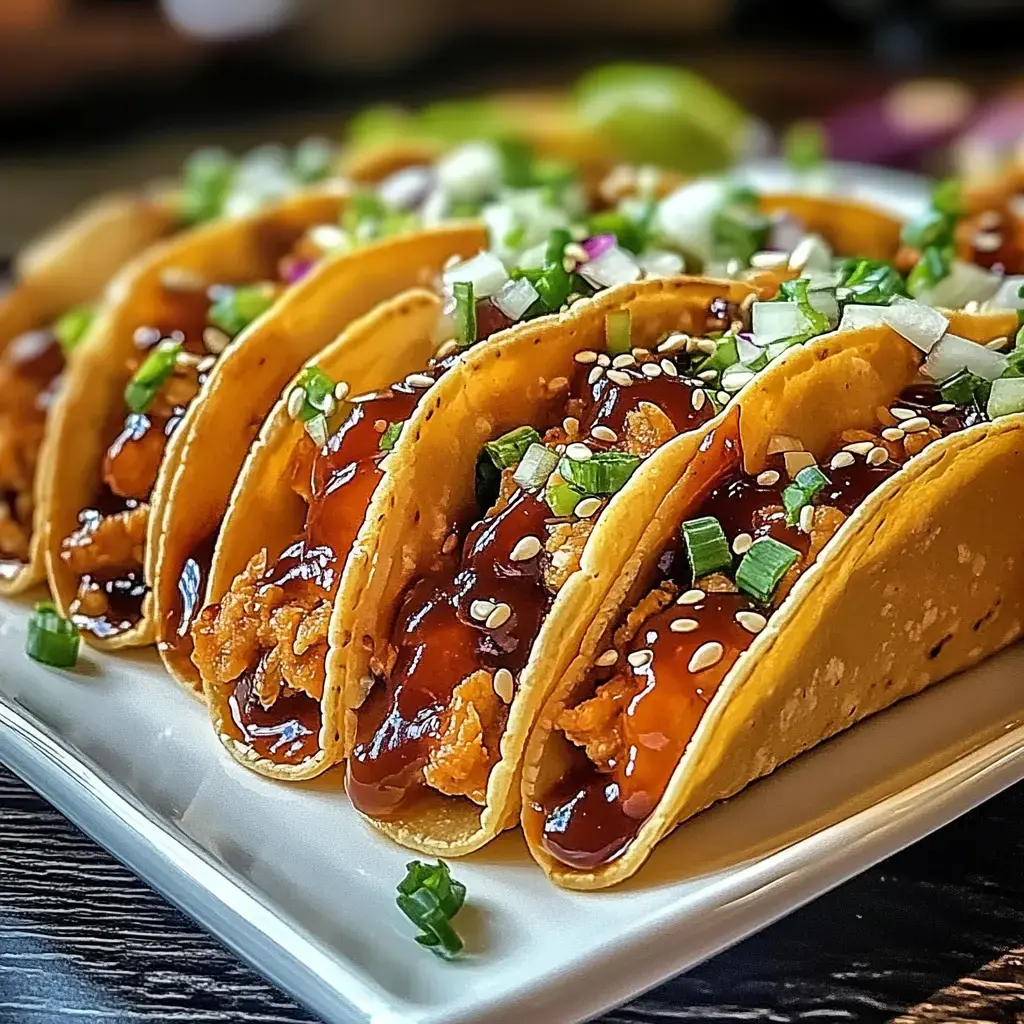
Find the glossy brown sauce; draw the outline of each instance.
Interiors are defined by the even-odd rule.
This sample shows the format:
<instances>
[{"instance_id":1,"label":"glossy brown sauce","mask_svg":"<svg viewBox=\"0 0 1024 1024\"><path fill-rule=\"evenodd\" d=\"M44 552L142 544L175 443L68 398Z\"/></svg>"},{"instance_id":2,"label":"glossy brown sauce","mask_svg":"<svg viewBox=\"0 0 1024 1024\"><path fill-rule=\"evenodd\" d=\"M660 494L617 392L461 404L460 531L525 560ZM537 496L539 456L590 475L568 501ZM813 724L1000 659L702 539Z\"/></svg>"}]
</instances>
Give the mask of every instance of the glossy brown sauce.
<instances>
[{"instance_id":1,"label":"glossy brown sauce","mask_svg":"<svg viewBox=\"0 0 1024 1024\"><path fill-rule=\"evenodd\" d=\"M601 773L577 748L571 752L571 770L532 807L543 818L543 847L561 862L581 870L591 870L622 855L658 803L707 706L725 676L757 634L742 625L743 612L768 616L772 613L744 593L701 593L688 600L684 595L644 621L626 653L650 651L647 663L628 667L632 685L621 699L622 754ZM785 522L781 494L790 481L783 470L771 484L760 484L733 461L724 458L722 473L707 496L687 518L715 516L730 542L743 532L755 538L768 535L806 554L811 538ZM815 499L813 504L837 507L847 516L900 465L891 458L880 466L871 466L860 456L851 465L839 468L822 465L831 482ZM946 435L978 421L982 414L975 409L933 410L943 400L936 387L925 385L906 389L892 405L924 415ZM672 579L683 593L692 586L684 552L675 546L660 561L661 580ZM690 660L708 643L720 645L720 654L710 663ZM592 667L590 678L594 687L616 675L616 669ZM845 447L842 441L836 441L833 452Z\"/></svg>"},{"instance_id":2,"label":"glossy brown sauce","mask_svg":"<svg viewBox=\"0 0 1024 1024\"><path fill-rule=\"evenodd\" d=\"M232 738L244 743L262 757L280 764L296 765L315 755L319 750L319 734L321 722L320 703L303 692L289 690L280 694L271 709L264 709L254 690L254 672L250 671L240 678L228 699L231 720L235 730Z\"/></svg>"},{"instance_id":3,"label":"glossy brown sauce","mask_svg":"<svg viewBox=\"0 0 1024 1024\"><path fill-rule=\"evenodd\" d=\"M165 615L165 619L161 627L162 635L161 648L172 664L178 665L183 673L190 673L193 644L191 633L191 626L202 605L217 538L215 531L197 541L184 560L177 580L175 596Z\"/></svg>"}]
</instances>

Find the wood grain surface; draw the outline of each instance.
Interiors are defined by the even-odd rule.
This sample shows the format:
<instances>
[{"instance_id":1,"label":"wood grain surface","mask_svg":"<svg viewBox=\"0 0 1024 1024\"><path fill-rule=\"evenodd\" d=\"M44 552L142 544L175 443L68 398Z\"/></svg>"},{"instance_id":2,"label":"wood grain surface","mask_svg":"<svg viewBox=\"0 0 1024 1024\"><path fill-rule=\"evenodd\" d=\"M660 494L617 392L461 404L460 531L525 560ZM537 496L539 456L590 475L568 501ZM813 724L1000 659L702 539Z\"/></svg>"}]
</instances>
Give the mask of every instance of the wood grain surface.
<instances>
[{"instance_id":1,"label":"wood grain surface","mask_svg":"<svg viewBox=\"0 0 1024 1024\"><path fill-rule=\"evenodd\" d=\"M1021 863L1024 846L1024 786L1018 786L739 946L601 1019L606 1024L649 1024L693 1020L705 1022L872 1021L1024 1021L1024 884ZM0 1024L293 1024L315 1020L145 886L4 769L0 768Z\"/></svg>"}]
</instances>

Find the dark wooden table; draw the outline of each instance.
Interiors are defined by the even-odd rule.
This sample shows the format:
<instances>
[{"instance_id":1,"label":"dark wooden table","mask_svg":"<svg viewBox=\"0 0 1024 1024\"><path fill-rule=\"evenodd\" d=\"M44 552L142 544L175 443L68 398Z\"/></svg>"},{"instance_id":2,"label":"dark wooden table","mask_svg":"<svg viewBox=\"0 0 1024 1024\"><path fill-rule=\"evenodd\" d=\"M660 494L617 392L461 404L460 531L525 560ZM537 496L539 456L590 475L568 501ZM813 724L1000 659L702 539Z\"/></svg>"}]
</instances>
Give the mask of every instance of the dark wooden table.
<instances>
[{"instance_id":1,"label":"dark wooden table","mask_svg":"<svg viewBox=\"0 0 1024 1024\"><path fill-rule=\"evenodd\" d=\"M654 1024L668 1020L733 1021L1024 1021L1024 871L1024 786L1017 786L922 842L869 871L750 940L601 1019L607 1024ZM133 876L10 774L0 767L0 1024L291 1024L315 1019L244 965Z\"/></svg>"}]
</instances>

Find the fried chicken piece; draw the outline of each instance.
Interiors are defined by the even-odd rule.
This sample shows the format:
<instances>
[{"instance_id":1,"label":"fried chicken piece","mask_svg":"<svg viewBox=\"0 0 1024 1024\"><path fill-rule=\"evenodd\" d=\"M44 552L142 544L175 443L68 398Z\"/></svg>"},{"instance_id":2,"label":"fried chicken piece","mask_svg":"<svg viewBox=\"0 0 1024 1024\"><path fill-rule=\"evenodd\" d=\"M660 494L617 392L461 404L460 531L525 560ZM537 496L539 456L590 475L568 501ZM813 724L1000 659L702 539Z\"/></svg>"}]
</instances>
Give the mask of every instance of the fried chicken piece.
<instances>
[{"instance_id":1,"label":"fried chicken piece","mask_svg":"<svg viewBox=\"0 0 1024 1024\"><path fill-rule=\"evenodd\" d=\"M265 708L271 707L284 688L301 691L319 702L323 695L331 602L318 594L287 594L283 587L263 583L268 557L265 550L253 557L219 603L204 608L193 627L194 661L204 676L222 681L235 680L251 667L257 667L254 691Z\"/></svg>"},{"instance_id":2,"label":"fried chicken piece","mask_svg":"<svg viewBox=\"0 0 1024 1024\"><path fill-rule=\"evenodd\" d=\"M814 511L810 535L810 543L807 553L801 556L781 579L774 596L774 603L777 607L788 594L799 578L816 560L821 551L847 518L841 511L831 506L817 506Z\"/></svg>"},{"instance_id":3,"label":"fried chicken piece","mask_svg":"<svg viewBox=\"0 0 1024 1024\"><path fill-rule=\"evenodd\" d=\"M579 569L582 553L595 524L596 516L567 523L558 523L548 527L549 533L545 546L544 582L550 592L556 594L575 571Z\"/></svg>"},{"instance_id":4,"label":"fried chicken piece","mask_svg":"<svg viewBox=\"0 0 1024 1024\"><path fill-rule=\"evenodd\" d=\"M480 805L486 803L486 786L491 769L498 759L501 735L505 723L504 705L494 691L492 673L481 668L468 676L454 688L450 705L443 713L439 737L430 751L428 762L424 768L424 777L427 784L444 795L463 796Z\"/></svg>"},{"instance_id":5,"label":"fried chicken piece","mask_svg":"<svg viewBox=\"0 0 1024 1024\"><path fill-rule=\"evenodd\" d=\"M641 401L636 409L627 413L626 422L625 452L645 458L675 436L677 432L671 420L664 411L652 403Z\"/></svg>"},{"instance_id":6,"label":"fried chicken piece","mask_svg":"<svg viewBox=\"0 0 1024 1024\"><path fill-rule=\"evenodd\" d=\"M734 582L722 573L712 573L695 581L694 586L706 593L738 593L738 588Z\"/></svg>"},{"instance_id":7,"label":"fried chicken piece","mask_svg":"<svg viewBox=\"0 0 1024 1024\"><path fill-rule=\"evenodd\" d=\"M666 581L653 590L647 593L627 615L626 620L613 634L613 645L622 655L647 620L669 606L678 594L678 588L672 582Z\"/></svg>"},{"instance_id":8,"label":"fried chicken piece","mask_svg":"<svg viewBox=\"0 0 1024 1024\"><path fill-rule=\"evenodd\" d=\"M31 536L30 531L18 521L8 503L0 500L0 558L24 562L28 561Z\"/></svg>"},{"instance_id":9,"label":"fried chicken piece","mask_svg":"<svg viewBox=\"0 0 1024 1024\"><path fill-rule=\"evenodd\" d=\"M60 556L66 565L79 576L138 568L142 566L150 506L142 504L133 509L107 516L91 516L73 533L63 540Z\"/></svg>"},{"instance_id":10,"label":"fried chicken piece","mask_svg":"<svg viewBox=\"0 0 1024 1024\"><path fill-rule=\"evenodd\" d=\"M556 719L555 727L564 733L569 742L584 749L587 756L599 772L609 772L620 759L624 750L624 739L622 729L622 711L636 691L636 684L624 674L617 674L610 680L598 686L593 697L572 708L565 708Z\"/></svg>"}]
</instances>

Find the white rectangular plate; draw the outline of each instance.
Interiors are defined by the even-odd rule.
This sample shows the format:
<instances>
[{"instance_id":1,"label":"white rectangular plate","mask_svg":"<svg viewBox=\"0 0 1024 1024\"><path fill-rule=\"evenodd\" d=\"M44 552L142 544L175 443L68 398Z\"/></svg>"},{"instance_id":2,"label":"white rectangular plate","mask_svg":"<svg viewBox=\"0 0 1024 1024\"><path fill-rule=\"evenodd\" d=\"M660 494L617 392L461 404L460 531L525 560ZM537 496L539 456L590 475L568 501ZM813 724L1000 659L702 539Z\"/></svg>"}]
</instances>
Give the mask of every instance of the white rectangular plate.
<instances>
[{"instance_id":1,"label":"white rectangular plate","mask_svg":"<svg viewBox=\"0 0 1024 1024\"><path fill-rule=\"evenodd\" d=\"M150 653L107 658L85 650L76 673L47 670L23 656L28 604L0 603L0 758L94 838L253 965L331 1024L346 1022L448 1024L581 1021L738 941L1024 777L1024 647L1020 646L854 728L676 831L635 881L610 893L587 895L558 891L535 869L518 834L510 834L454 868L469 890L469 902L457 921L472 954L462 962L446 965L416 944L392 897L409 856L363 825L345 800L337 770L309 784L286 786L255 777L226 758L211 730L203 707L169 680Z\"/></svg>"}]
</instances>

